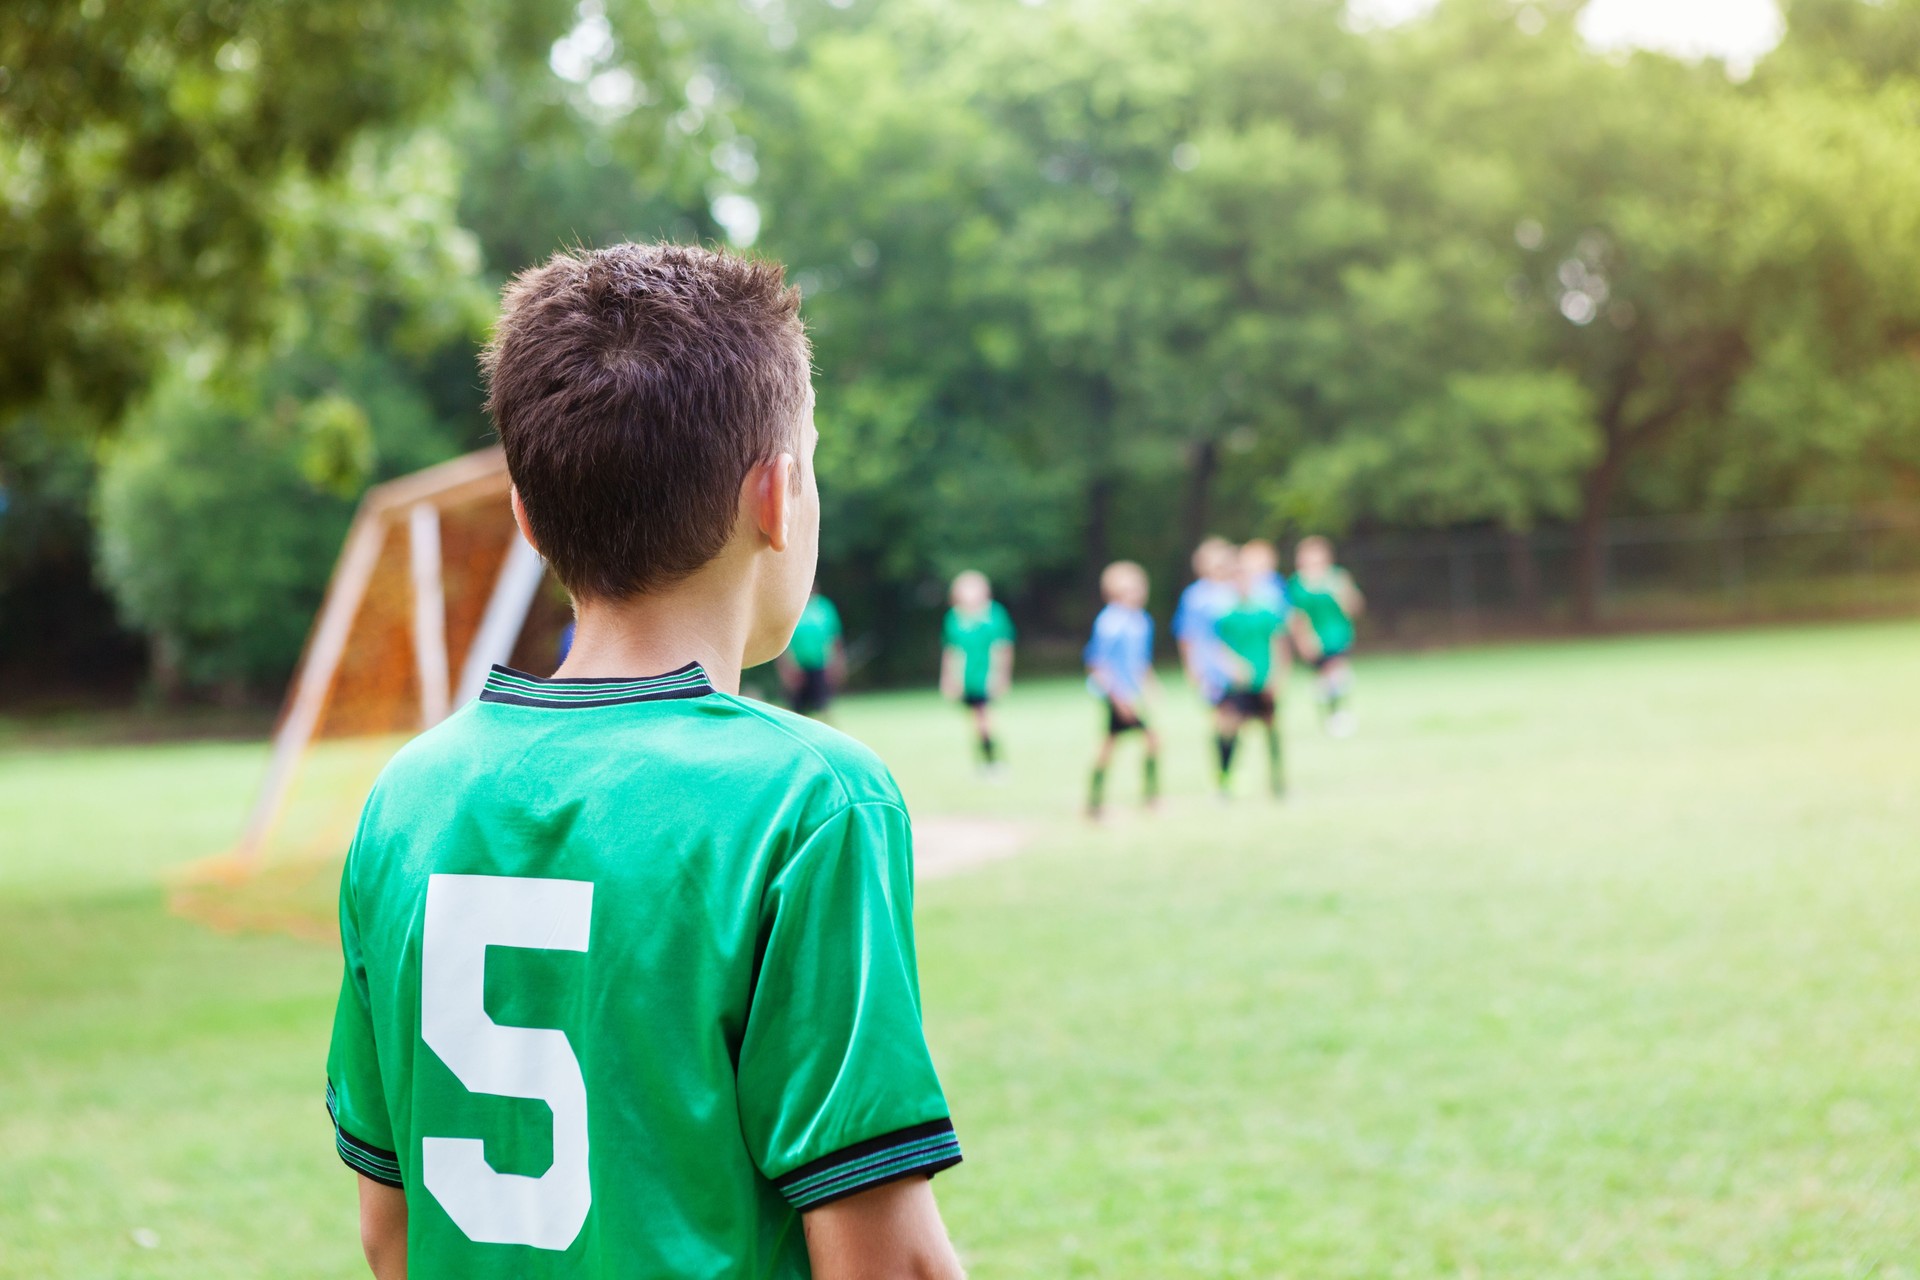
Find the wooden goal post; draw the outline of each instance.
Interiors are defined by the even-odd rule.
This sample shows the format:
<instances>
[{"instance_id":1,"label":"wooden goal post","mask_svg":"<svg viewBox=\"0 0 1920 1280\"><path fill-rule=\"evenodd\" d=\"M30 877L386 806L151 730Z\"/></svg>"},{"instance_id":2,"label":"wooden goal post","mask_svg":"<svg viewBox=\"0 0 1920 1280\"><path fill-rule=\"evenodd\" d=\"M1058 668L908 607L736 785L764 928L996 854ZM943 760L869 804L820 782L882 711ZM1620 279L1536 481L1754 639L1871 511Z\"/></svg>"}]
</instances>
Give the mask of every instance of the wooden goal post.
<instances>
[{"instance_id":1,"label":"wooden goal post","mask_svg":"<svg viewBox=\"0 0 1920 1280\"><path fill-rule=\"evenodd\" d=\"M502 450L494 446L371 488L359 504L283 706L268 767L234 856L244 868L257 864L285 804L301 758L316 736L372 585L392 542L403 534L411 608L405 625L410 633L419 728L429 727L478 694L492 665L510 659L543 580L545 564L513 527L507 501L509 482ZM475 626L462 629L463 654L454 680L442 538L444 515L458 509L477 515L491 538L481 550L491 569L491 586Z\"/></svg>"}]
</instances>

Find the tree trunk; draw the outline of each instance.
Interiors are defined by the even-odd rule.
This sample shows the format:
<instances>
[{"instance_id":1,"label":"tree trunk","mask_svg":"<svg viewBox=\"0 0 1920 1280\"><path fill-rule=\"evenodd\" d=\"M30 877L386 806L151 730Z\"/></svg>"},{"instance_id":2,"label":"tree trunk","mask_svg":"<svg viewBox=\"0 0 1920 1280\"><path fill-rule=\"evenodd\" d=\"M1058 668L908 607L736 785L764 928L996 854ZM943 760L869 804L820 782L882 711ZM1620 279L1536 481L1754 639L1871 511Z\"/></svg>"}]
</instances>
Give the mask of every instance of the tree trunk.
<instances>
[{"instance_id":1,"label":"tree trunk","mask_svg":"<svg viewBox=\"0 0 1920 1280\"><path fill-rule=\"evenodd\" d=\"M1192 441L1188 449L1189 465L1186 494L1183 501L1181 531L1184 543L1181 554L1183 564L1185 555L1210 533L1212 491L1218 468L1218 444L1211 436Z\"/></svg>"},{"instance_id":2,"label":"tree trunk","mask_svg":"<svg viewBox=\"0 0 1920 1280\"><path fill-rule=\"evenodd\" d=\"M1576 528L1574 617L1578 626L1591 629L1599 622L1601 598L1606 586L1606 522L1627 454L1622 438L1614 433L1609 438L1606 452L1598 466L1589 474L1583 486L1582 508Z\"/></svg>"},{"instance_id":3,"label":"tree trunk","mask_svg":"<svg viewBox=\"0 0 1920 1280\"><path fill-rule=\"evenodd\" d=\"M160 632L151 637L149 649L149 678L154 696L164 705L173 706L184 702L185 682L179 654L179 646L166 633Z\"/></svg>"},{"instance_id":4,"label":"tree trunk","mask_svg":"<svg viewBox=\"0 0 1920 1280\"><path fill-rule=\"evenodd\" d=\"M1502 532L1511 587L1518 612L1529 618L1537 618L1543 613L1539 567L1530 534L1525 531L1509 529Z\"/></svg>"},{"instance_id":5,"label":"tree trunk","mask_svg":"<svg viewBox=\"0 0 1920 1280\"><path fill-rule=\"evenodd\" d=\"M1089 578L1096 582L1101 572L1111 559L1111 518L1115 485L1111 475L1097 473L1089 482L1086 499L1087 505L1084 551Z\"/></svg>"},{"instance_id":6,"label":"tree trunk","mask_svg":"<svg viewBox=\"0 0 1920 1280\"><path fill-rule=\"evenodd\" d=\"M1116 395L1110 380L1101 376L1091 386L1092 436L1089 442L1089 469L1087 482L1083 553L1086 558L1082 576L1094 583L1111 558L1112 510L1116 484L1112 459Z\"/></svg>"}]
</instances>

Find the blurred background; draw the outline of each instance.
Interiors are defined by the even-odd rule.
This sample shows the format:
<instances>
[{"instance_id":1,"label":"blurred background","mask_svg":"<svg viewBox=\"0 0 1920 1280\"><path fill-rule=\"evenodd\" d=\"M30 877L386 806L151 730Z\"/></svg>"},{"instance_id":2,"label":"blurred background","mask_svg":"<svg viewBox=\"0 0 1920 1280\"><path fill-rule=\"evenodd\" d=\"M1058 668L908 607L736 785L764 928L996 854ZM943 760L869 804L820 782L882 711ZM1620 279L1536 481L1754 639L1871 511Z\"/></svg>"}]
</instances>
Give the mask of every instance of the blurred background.
<instances>
[{"instance_id":1,"label":"blurred background","mask_svg":"<svg viewBox=\"0 0 1920 1280\"><path fill-rule=\"evenodd\" d=\"M152 697L274 704L293 665L357 497L367 486L486 443L474 357L503 279L562 245L663 236L747 245L790 264L817 345L827 519L822 583L841 604L868 684L925 678L945 579L967 565L987 571L1032 638L1077 636L1093 610L1097 568L1124 553L1171 581L1200 536L1333 532L1372 593L1380 639L1891 609L1920 602L1920 143L1914 128L1920 9L1902 0L1651 3L1014 0L774 0L243 4L18 0L0 35L0 702L41 706Z\"/></svg>"},{"instance_id":2,"label":"blurred background","mask_svg":"<svg viewBox=\"0 0 1920 1280\"><path fill-rule=\"evenodd\" d=\"M267 767L267 739L364 493L489 444L475 359L506 278L564 246L662 237L727 243L786 262L815 343L825 525L820 581L843 615L856 690L834 714L895 767L922 829L920 922L929 1018L970 1162L940 1181L957 1240L979 1276L1920 1276L1920 954L1920 753L1920 0L303 0L10 0L0 11L0 1027L0 1276L355 1275L351 1190L329 1151L318 1087L338 962L329 922L342 847L368 780L416 717L399 550L387 647L349 646L363 700L336 697L263 863L221 870ZM1355 740L1321 738L1303 682L1286 704L1294 798L1214 805L1201 706L1168 670L1166 812L1090 829L1075 816L1098 726L1074 672L1107 561L1139 559L1164 624L1198 540L1331 534L1365 594ZM973 779L961 719L932 696L947 580L966 567L986 571L1020 629L1019 683L1004 709L1007 786ZM550 661L565 600L543 587L522 662Z\"/></svg>"}]
</instances>

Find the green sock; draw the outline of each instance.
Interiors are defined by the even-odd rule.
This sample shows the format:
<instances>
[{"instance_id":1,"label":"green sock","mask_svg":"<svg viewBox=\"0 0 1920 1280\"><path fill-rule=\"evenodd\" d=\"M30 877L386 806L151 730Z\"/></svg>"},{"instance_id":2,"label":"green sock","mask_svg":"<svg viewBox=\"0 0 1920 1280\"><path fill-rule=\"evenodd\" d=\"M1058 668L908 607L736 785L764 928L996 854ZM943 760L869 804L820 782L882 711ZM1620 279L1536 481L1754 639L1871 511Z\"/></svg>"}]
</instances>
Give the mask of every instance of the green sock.
<instances>
[{"instance_id":1,"label":"green sock","mask_svg":"<svg viewBox=\"0 0 1920 1280\"><path fill-rule=\"evenodd\" d=\"M1283 750L1278 724L1267 726L1267 742L1270 782L1270 787L1274 795L1281 795L1284 791Z\"/></svg>"},{"instance_id":2,"label":"green sock","mask_svg":"<svg viewBox=\"0 0 1920 1280\"><path fill-rule=\"evenodd\" d=\"M1092 772L1088 808L1090 813L1096 814L1101 811L1103 804L1106 770L1102 768L1095 768Z\"/></svg>"},{"instance_id":3,"label":"green sock","mask_svg":"<svg viewBox=\"0 0 1920 1280\"><path fill-rule=\"evenodd\" d=\"M1159 790L1158 763L1157 756L1150 754L1145 757L1143 769L1144 777L1144 796L1150 802L1158 798Z\"/></svg>"},{"instance_id":4,"label":"green sock","mask_svg":"<svg viewBox=\"0 0 1920 1280\"><path fill-rule=\"evenodd\" d=\"M1235 736L1219 735L1217 739L1217 749L1219 761L1219 776L1221 784L1224 787L1230 773L1232 761L1237 740Z\"/></svg>"}]
</instances>

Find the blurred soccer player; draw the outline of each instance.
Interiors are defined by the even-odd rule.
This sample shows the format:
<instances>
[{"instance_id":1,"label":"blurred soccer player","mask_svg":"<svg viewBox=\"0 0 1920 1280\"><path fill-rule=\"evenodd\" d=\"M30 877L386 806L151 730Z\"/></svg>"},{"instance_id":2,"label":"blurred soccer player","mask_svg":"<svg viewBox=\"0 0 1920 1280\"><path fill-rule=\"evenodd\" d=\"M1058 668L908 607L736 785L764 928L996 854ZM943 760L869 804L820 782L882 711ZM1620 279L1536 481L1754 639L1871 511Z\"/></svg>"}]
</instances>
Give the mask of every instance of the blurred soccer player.
<instances>
[{"instance_id":1,"label":"blurred soccer player","mask_svg":"<svg viewBox=\"0 0 1920 1280\"><path fill-rule=\"evenodd\" d=\"M1347 572L1334 562L1334 547L1325 537L1311 536L1299 542L1295 556L1295 573L1287 584L1288 597L1295 609L1292 633L1304 656L1316 669L1325 728L1331 735L1344 737L1352 733L1356 724L1346 704L1352 685L1350 658L1355 640L1355 621L1364 610L1364 599Z\"/></svg>"},{"instance_id":2,"label":"blurred soccer player","mask_svg":"<svg viewBox=\"0 0 1920 1280\"><path fill-rule=\"evenodd\" d=\"M800 714L823 719L844 676L845 662L841 621L836 608L826 597L816 593L810 597L800 617L788 646L776 663L791 709Z\"/></svg>"},{"instance_id":3,"label":"blurred soccer player","mask_svg":"<svg viewBox=\"0 0 1920 1280\"><path fill-rule=\"evenodd\" d=\"M1084 656L1090 682L1106 701L1107 729L1096 755L1089 790L1088 815L1096 819L1102 814L1106 775L1120 737L1139 730L1145 745L1143 796L1148 805L1157 802L1159 739L1145 716L1145 702L1154 682L1152 667L1153 622L1145 607L1150 593L1148 576L1138 563L1122 561L1109 565L1101 575L1101 588L1106 604L1097 617Z\"/></svg>"},{"instance_id":4,"label":"blurred soccer player","mask_svg":"<svg viewBox=\"0 0 1920 1280\"><path fill-rule=\"evenodd\" d=\"M1240 577L1251 583L1254 591L1259 597L1274 605L1284 618L1287 612L1285 578L1280 569L1280 555L1275 545L1266 538L1249 540L1240 548L1238 566Z\"/></svg>"},{"instance_id":5,"label":"blurred soccer player","mask_svg":"<svg viewBox=\"0 0 1920 1280\"><path fill-rule=\"evenodd\" d=\"M1218 537L1207 538L1194 550L1191 563L1197 578L1182 591L1171 626L1188 680L1214 710L1216 742L1224 742L1228 715L1220 709L1227 688L1229 673L1225 660L1226 652L1216 630L1216 623L1236 602L1237 553L1233 545Z\"/></svg>"},{"instance_id":6,"label":"blurred soccer player","mask_svg":"<svg viewBox=\"0 0 1920 1280\"><path fill-rule=\"evenodd\" d=\"M950 609L943 624L943 649L940 685L943 695L968 707L975 728L981 768L991 774L999 769L999 757L989 709L992 701L1009 689L1014 651L1015 630L1004 608L992 598L990 583L984 574L970 570L955 576L950 591Z\"/></svg>"},{"instance_id":7,"label":"blurred soccer player","mask_svg":"<svg viewBox=\"0 0 1920 1280\"><path fill-rule=\"evenodd\" d=\"M1247 719L1262 724L1267 748L1270 792L1277 797L1284 793L1281 729L1277 719L1278 699L1285 680L1287 651L1283 600L1276 598L1264 559L1257 553L1240 557L1237 594L1233 606L1216 621L1215 630L1226 652L1228 684L1220 705L1219 765L1218 779L1221 795L1229 793L1231 769L1240 730Z\"/></svg>"}]
</instances>

